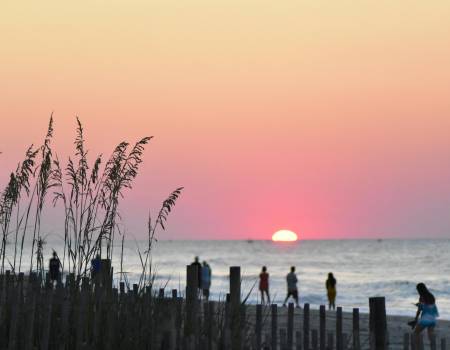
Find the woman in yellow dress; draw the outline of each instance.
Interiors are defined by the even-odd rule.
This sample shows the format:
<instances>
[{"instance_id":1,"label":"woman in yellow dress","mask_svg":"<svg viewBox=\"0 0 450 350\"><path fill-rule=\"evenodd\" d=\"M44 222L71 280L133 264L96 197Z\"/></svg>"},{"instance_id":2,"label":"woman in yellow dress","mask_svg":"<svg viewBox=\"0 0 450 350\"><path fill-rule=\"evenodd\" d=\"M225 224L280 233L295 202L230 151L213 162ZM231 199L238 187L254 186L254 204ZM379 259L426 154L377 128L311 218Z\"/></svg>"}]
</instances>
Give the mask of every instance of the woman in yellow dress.
<instances>
[{"instance_id":1,"label":"woman in yellow dress","mask_svg":"<svg viewBox=\"0 0 450 350\"><path fill-rule=\"evenodd\" d=\"M327 293L329 304L329 310L333 309L334 311L335 307L335 301L337 292L336 291L336 286L337 282L333 275L334 274L330 272L328 275L328 279L326 281L326 285Z\"/></svg>"}]
</instances>

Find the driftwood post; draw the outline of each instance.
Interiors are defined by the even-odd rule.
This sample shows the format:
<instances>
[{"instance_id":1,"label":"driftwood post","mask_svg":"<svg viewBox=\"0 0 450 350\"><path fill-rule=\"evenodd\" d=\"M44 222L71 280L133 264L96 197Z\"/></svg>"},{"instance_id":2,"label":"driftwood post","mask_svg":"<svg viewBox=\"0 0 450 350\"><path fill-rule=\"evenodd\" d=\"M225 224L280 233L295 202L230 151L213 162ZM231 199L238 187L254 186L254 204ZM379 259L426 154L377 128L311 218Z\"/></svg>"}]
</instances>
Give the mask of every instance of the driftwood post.
<instances>
[{"instance_id":1,"label":"driftwood post","mask_svg":"<svg viewBox=\"0 0 450 350\"><path fill-rule=\"evenodd\" d=\"M325 350L326 348L326 312L325 305L320 305L320 309L319 310L320 314L319 327L319 346L320 350Z\"/></svg>"},{"instance_id":2,"label":"driftwood post","mask_svg":"<svg viewBox=\"0 0 450 350\"><path fill-rule=\"evenodd\" d=\"M304 305L303 322L303 349L305 350L309 350L310 340L309 342L310 330L310 307L309 303L305 303Z\"/></svg>"},{"instance_id":3,"label":"driftwood post","mask_svg":"<svg viewBox=\"0 0 450 350\"><path fill-rule=\"evenodd\" d=\"M342 320L342 307L337 307L336 316L336 350L343 350L343 340L342 333L343 329Z\"/></svg>"},{"instance_id":4,"label":"driftwood post","mask_svg":"<svg viewBox=\"0 0 450 350\"><path fill-rule=\"evenodd\" d=\"M294 304L289 302L288 307L288 311L287 330L287 349L292 350L293 346L293 339L294 319Z\"/></svg>"},{"instance_id":5,"label":"driftwood post","mask_svg":"<svg viewBox=\"0 0 450 350\"><path fill-rule=\"evenodd\" d=\"M277 349L277 329L278 325L277 324L277 306L276 304L272 304L271 307L271 348L273 349Z\"/></svg>"},{"instance_id":6,"label":"driftwood post","mask_svg":"<svg viewBox=\"0 0 450 350\"><path fill-rule=\"evenodd\" d=\"M231 333L232 339L231 344L233 350L240 350L242 341L241 336L241 302L240 298L241 290L241 272L239 266L231 266L230 269L230 296L231 318L232 322L231 325Z\"/></svg>"},{"instance_id":7,"label":"driftwood post","mask_svg":"<svg viewBox=\"0 0 450 350\"><path fill-rule=\"evenodd\" d=\"M369 321L370 341L371 350L387 350L387 345L388 341L387 336L387 325L385 303L385 297L373 297L369 299L370 315Z\"/></svg>"}]
</instances>

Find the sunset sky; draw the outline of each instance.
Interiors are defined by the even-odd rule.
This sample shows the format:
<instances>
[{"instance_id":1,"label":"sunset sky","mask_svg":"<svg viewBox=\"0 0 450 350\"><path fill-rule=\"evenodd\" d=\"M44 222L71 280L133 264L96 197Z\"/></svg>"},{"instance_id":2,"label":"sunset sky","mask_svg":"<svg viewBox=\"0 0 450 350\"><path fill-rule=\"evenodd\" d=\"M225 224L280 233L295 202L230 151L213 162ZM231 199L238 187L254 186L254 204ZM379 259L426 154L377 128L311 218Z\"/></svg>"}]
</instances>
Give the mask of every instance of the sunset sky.
<instances>
[{"instance_id":1,"label":"sunset sky","mask_svg":"<svg viewBox=\"0 0 450 350\"><path fill-rule=\"evenodd\" d=\"M308 239L403 237L450 237L450 2L446 0L426 1L301 1L201 0L53 1L23 2L6 0L0 6L0 184L3 189L10 173L31 143L41 143L52 110L55 118L55 148L61 160L72 154L76 114L84 124L91 157L100 153L108 155L117 143L150 135L155 136L148 148L140 175L121 207L124 227L131 236L144 237L149 208L155 213L166 196L179 185L186 188L160 239L268 239L276 229L287 228ZM52 215L46 219L47 230L56 232L63 228L59 219Z\"/></svg>"}]
</instances>

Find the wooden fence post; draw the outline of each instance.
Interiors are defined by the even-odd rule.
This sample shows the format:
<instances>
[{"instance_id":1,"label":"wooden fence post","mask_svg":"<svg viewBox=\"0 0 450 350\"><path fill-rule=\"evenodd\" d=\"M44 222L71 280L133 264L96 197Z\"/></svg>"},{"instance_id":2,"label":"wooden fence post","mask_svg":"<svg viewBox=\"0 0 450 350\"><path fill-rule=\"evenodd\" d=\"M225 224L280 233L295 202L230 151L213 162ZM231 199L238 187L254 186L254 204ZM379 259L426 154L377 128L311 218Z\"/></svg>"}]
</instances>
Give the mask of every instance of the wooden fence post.
<instances>
[{"instance_id":1,"label":"wooden fence post","mask_svg":"<svg viewBox=\"0 0 450 350\"><path fill-rule=\"evenodd\" d=\"M311 332L311 344L312 350L318 350L318 331L315 329L314 328Z\"/></svg>"},{"instance_id":2,"label":"wooden fence post","mask_svg":"<svg viewBox=\"0 0 450 350\"><path fill-rule=\"evenodd\" d=\"M276 350L277 348L277 330L278 326L277 323L277 306L276 304L272 304L271 307L271 348Z\"/></svg>"},{"instance_id":3,"label":"wooden fence post","mask_svg":"<svg viewBox=\"0 0 450 350\"><path fill-rule=\"evenodd\" d=\"M242 345L241 330L241 301L240 297L241 291L241 271L239 266L231 266L230 269L230 296L231 318L232 321L231 326L231 335L232 339L231 344L233 350L240 350Z\"/></svg>"},{"instance_id":4,"label":"wooden fence post","mask_svg":"<svg viewBox=\"0 0 450 350\"><path fill-rule=\"evenodd\" d=\"M430 340L430 350L436 350L437 348L436 339L436 335L434 334Z\"/></svg>"},{"instance_id":5,"label":"wooden fence post","mask_svg":"<svg viewBox=\"0 0 450 350\"><path fill-rule=\"evenodd\" d=\"M423 333L421 333L419 337L419 350L424 350L424 342Z\"/></svg>"},{"instance_id":6,"label":"wooden fence post","mask_svg":"<svg viewBox=\"0 0 450 350\"><path fill-rule=\"evenodd\" d=\"M419 350L417 349L416 348L415 340L414 338L414 334L411 333L410 336L410 340L411 350Z\"/></svg>"},{"instance_id":7,"label":"wooden fence post","mask_svg":"<svg viewBox=\"0 0 450 350\"><path fill-rule=\"evenodd\" d=\"M319 314L320 312L319 331L319 344L320 350L325 350L326 348L326 309L325 305L320 305Z\"/></svg>"},{"instance_id":8,"label":"wooden fence post","mask_svg":"<svg viewBox=\"0 0 450 350\"><path fill-rule=\"evenodd\" d=\"M304 305L303 316L303 349L305 350L309 350L310 340L309 342L310 330L310 307L309 303L305 303Z\"/></svg>"},{"instance_id":9,"label":"wooden fence post","mask_svg":"<svg viewBox=\"0 0 450 350\"><path fill-rule=\"evenodd\" d=\"M256 315L255 330L255 334L256 338L255 341L256 345L256 349L261 349L262 338L262 306L263 305L259 304L257 305L256 306Z\"/></svg>"},{"instance_id":10,"label":"wooden fence post","mask_svg":"<svg viewBox=\"0 0 450 350\"><path fill-rule=\"evenodd\" d=\"M410 334L408 333L404 333L403 342L403 350L409 350Z\"/></svg>"},{"instance_id":11,"label":"wooden fence post","mask_svg":"<svg viewBox=\"0 0 450 350\"><path fill-rule=\"evenodd\" d=\"M352 331L353 337L353 350L361 350L360 339L360 334L359 315L359 308L353 308L353 327Z\"/></svg>"},{"instance_id":12,"label":"wooden fence post","mask_svg":"<svg viewBox=\"0 0 450 350\"><path fill-rule=\"evenodd\" d=\"M288 311L287 330L287 349L292 350L293 346L293 339L294 319L294 304L289 302L288 307Z\"/></svg>"},{"instance_id":13,"label":"wooden fence post","mask_svg":"<svg viewBox=\"0 0 450 350\"><path fill-rule=\"evenodd\" d=\"M280 349L282 350L286 350L287 348L287 335L286 330L285 328L281 328L279 331L280 335Z\"/></svg>"},{"instance_id":14,"label":"wooden fence post","mask_svg":"<svg viewBox=\"0 0 450 350\"><path fill-rule=\"evenodd\" d=\"M28 291L31 295L27 296L27 308L29 308L29 311L27 311L27 318L25 323L26 325L24 337L25 337L25 350L30 350L34 349L34 327L35 323L36 305L37 301L36 300L36 295L34 291L32 286L28 286Z\"/></svg>"},{"instance_id":15,"label":"wooden fence post","mask_svg":"<svg viewBox=\"0 0 450 350\"><path fill-rule=\"evenodd\" d=\"M302 348L302 342L301 331L296 331L296 350L301 350Z\"/></svg>"},{"instance_id":16,"label":"wooden fence post","mask_svg":"<svg viewBox=\"0 0 450 350\"><path fill-rule=\"evenodd\" d=\"M447 349L446 344L446 338L442 338L441 341L441 350L445 350Z\"/></svg>"},{"instance_id":17,"label":"wooden fence post","mask_svg":"<svg viewBox=\"0 0 450 350\"><path fill-rule=\"evenodd\" d=\"M11 298L9 302L11 307L11 311L10 318L5 320L7 325L9 322L10 328L9 326L8 348L10 350L16 350L18 343L17 345L18 326L20 313L21 297L18 293L12 293Z\"/></svg>"},{"instance_id":18,"label":"wooden fence post","mask_svg":"<svg viewBox=\"0 0 450 350\"><path fill-rule=\"evenodd\" d=\"M342 307L337 307L336 316L336 350L343 350L343 340L342 333L343 329L342 320Z\"/></svg>"},{"instance_id":19,"label":"wooden fence post","mask_svg":"<svg viewBox=\"0 0 450 350\"><path fill-rule=\"evenodd\" d=\"M329 332L327 336L327 350L333 350L334 346L334 334L330 332Z\"/></svg>"},{"instance_id":20,"label":"wooden fence post","mask_svg":"<svg viewBox=\"0 0 450 350\"><path fill-rule=\"evenodd\" d=\"M197 266L187 265L187 270L186 293L186 319L185 323L184 332L185 336L188 337L192 336L196 331L197 309L198 278Z\"/></svg>"},{"instance_id":21,"label":"wooden fence post","mask_svg":"<svg viewBox=\"0 0 450 350\"><path fill-rule=\"evenodd\" d=\"M348 341L348 335L347 333L343 333L342 336L343 345L343 349L347 349Z\"/></svg>"},{"instance_id":22,"label":"wooden fence post","mask_svg":"<svg viewBox=\"0 0 450 350\"><path fill-rule=\"evenodd\" d=\"M387 338L387 325L385 303L385 297L373 297L369 299L370 315L369 322L370 340L371 350L387 350L388 339Z\"/></svg>"},{"instance_id":23,"label":"wooden fence post","mask_svg":"<svg viewBox=\"0 0 450 350\"><path fill-rule=\"evenodd\" d=\"M41 340L40 349L45 350L49 349L50 338L51 328L52 310L53 296L53 290L49 290L45 293L47 293L45 300L46 304L44 308L44 313L42 337Z\"/></svg>"}]
</instances>

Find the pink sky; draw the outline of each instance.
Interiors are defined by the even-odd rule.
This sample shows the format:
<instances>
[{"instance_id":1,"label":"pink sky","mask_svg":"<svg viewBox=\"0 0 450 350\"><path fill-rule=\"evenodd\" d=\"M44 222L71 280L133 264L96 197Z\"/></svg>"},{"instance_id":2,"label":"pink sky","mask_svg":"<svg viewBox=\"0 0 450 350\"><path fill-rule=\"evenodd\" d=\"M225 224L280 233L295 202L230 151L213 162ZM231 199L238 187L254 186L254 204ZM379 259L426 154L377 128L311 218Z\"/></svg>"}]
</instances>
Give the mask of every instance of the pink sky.
<instances>
[{"instance_id":1,"label":"pink sky","mask_svg":"<svg viewBox=\"0 0 450 350\"><path fill-rule=\"evenodd\" d=\"M343 2L289 0L281 2L241 0L193 1L93 1L88 4L45 1L25 5L11 1L2 5L0 28L2 40L0 47L0 185L4 188L9 174L29 144L41 142L51 111L55 115L55 147L63 160L71 153L76 114L84 123L90 154L108 154L120 140L134 141L143 136L156 136L148 148L140 175L121 208L127 232L141 238L145 233L148 209L158 210L160 202L178 185L186 188L161 238L211 238L226 239L269 238L276 229L289 228L305 238L449 237L450 231L450 5L449 1L411 1ZM47 228L58 232L60 221L48 218Z\"/></svg>"}]
</instances>

